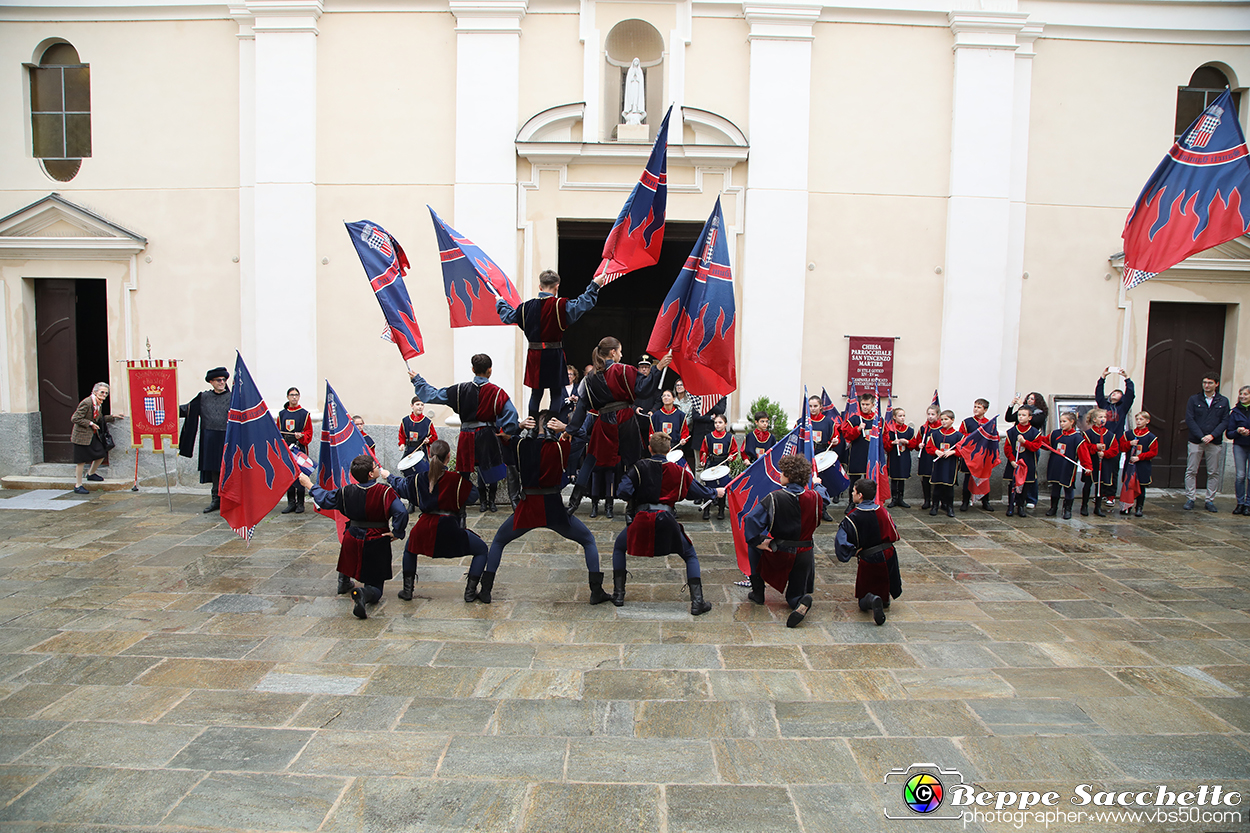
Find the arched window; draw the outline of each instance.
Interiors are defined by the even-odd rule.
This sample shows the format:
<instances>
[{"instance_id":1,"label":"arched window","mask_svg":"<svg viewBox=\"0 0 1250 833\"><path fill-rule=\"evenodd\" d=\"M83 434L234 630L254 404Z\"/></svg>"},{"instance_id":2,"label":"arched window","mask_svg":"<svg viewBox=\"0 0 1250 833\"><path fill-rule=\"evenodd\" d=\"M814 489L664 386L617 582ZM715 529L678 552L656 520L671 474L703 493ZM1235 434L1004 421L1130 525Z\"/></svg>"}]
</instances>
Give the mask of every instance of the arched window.
<instances>
[{"instance_id":1,"label":"arched window","mask_svg":"<svg viewBox=\"0 0 1250 833\"><path fill-rule=\"evenodd\" d=\"M33 157L40 159L46 174L58 181L69 181L77 174L83 158L91 157L90 65L82 63L76 49L68 43L58 42L46 47L38 63L29 65Z\"/></svg>"},{"instance_id":2,"label":"arched window","mask_svg":"<svg viewBox=\"0 0 1250 833\"><path fill-rule=\"evenodd\" d=\"M626 79L633 60L637 58L643 73L646 116L641 122L650 126L649 134L653 138L663 115L664 90L662 66L664 51L663 37L651 24L639 19L629 19L617 23L610 31L605 41L606 65L604 74L605 86L604 90L606 133L611 138L617 125L623 123L622 108L625 97Z\"/></svg>"},{"instance_id":3,"label":"arched window","mask_svg":"<svg viewBox=\"0 0 1250 833\"><path fill-rule=\"evenodd\" d=\"M1174 140L1178 138L1229 85L1229 80L1223 71L1213 66L1202 66L1194 72L1187 86L1178 88ZM1239 110L1240 92L1235 90L1232 94L1235 109Z\"/></svg>"}]
</instances>

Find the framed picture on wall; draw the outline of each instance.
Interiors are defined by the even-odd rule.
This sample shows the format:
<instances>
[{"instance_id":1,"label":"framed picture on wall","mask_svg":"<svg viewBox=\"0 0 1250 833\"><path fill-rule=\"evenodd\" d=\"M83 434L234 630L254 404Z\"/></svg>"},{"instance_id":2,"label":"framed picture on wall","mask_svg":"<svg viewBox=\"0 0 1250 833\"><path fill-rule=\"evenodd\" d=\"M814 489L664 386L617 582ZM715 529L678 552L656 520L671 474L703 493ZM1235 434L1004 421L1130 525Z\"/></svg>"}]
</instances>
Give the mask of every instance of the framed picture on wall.
<instances>
[{"instance_id":1,"label":"framed picture on wall","mask_svg":"<svg viewBox=\"0 0 1250 833\"><path fill-rule=\"evenodd\" d=\"M1051 421L1055 430L1059 428L1059 415L1065 412L1073 412L1077 414L1077 429L1082 431L1089 427L1085 419L1086 414L1096 407L1096 401L1091 397L1084 395L1053 395L1051 409Z\"/></svg>"}]
</instances>

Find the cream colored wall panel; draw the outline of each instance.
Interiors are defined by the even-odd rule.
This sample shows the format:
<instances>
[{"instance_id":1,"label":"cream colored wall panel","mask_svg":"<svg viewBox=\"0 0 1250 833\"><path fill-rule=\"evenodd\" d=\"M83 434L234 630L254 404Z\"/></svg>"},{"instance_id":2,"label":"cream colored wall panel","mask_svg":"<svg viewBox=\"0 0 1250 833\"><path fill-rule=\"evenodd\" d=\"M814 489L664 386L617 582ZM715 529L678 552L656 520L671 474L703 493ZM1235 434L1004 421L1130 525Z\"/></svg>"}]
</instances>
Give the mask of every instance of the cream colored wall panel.
<instances>
[{"instance_id":1,"label":"cream colored wall panel","mask_svg":"<svg viewBox=\"0 0 1250 833\"><path fill-rule=\"evenodd\" d=\"M944 279L933 271L942 261L945 236L945 200L933 198L813 195L809 202L808 262L816 265L808 274L802 365L802 381L817 394L823 385L841 410L847 377L848 353L846 335L901 336L895 344L895 405L906 408L909 422L920 422L937 384ZM908 229L905 246L888 244L881 230L892 227ZM943 403L947 407L970 409L970 404ZM755 397L752 391L744 391L747 401ZM796 406L784 402L788 412Z\"/></svg>"},{"instance_id":2,"label":"cream colored wall panel","mask_svg":"<svg viewBox=\"0 0 1250 833\"><path fill-rule=\"evenodd\" d=\"M1036 42L1037 56L1034 60L1028 194L1030 203L1091 206L1117 205L1127 210L1173 141L1177 88L1186 84L1196 68L1214 60L1230 65L1243 85L1250 77L1250 48L1050 40L1043 37Z\"/></svg>"},{"instance_id":3,"label":"cream colored wall panel","mask_svg":"<svg viewBox=\"0 0 1250 833\"><path fill-rule=\"evenodd\" d=\"M317 44L317 174L319 182L349 184L441 184L453 181L455 150L455 20L449 13L324 14L319 21Z\"/></svg>"},{"instance_id":4,"label":"cream colored wall panel","mask_svg":"<svg viewBox=\"0 0 1250 833\"><path fill-rule=\"evenodd\" d=\"M740 129L747 133L748 90L750 65L749 27L744 19L736 18L717 18L695 17L692 22L692 41L686 52L686 73L685 106L711 111L728 119Z\"/></svg>"},{"instance_id":5,"label":"cream colored wall panel","mask_svg":"<svg viewBox=\"0 0 1250 833\"><path fill-rule=\"evenodd\" d=\"M847 193L947 195L950 167L953 56L951 31L946 28L911 26L875 26L819 22L814 28L811 110L810 190Z\"/></svg>"},{"instance_id":6,"label":"cream colored wall panel","mask_svg":"<svg viewBox=\"0 0 1250 833\"><path fill-rule=\"evenodd\" d=\"M449 223L454 216L451 184L434 187L382 188L363 186L318 186L317 199L318 368L321 376L329 380L350 411L364 415L368 423L395 424L408 411L412 390L399 349L380 338L385 320L342 221L369 219L384 226L402 245L412 265L405 280L423 337L426 353L411 361L411 366L438 387L469 379L468 368L453 368L452 341L437 244L427 202ZM323 406L324 383L320 378L314 397L304 390L306 401L316 400L318 410ZM438 425L450 411L438 407L433 417ZM395 438L374 438L379 442L393 443Z\"/></svg>"},{"instance_id":7,"label":"cream colored wall panel","mask_svg":"<svg viewBox=\"0 0 1250 833\"><path fill-rule=\"evenodd\" d=\"M520 41L519 122L517 128L533 115L550 108L583 100L581 65L583 57L583 46L579 40L577 14L529 14L521 22L522 33Z\"/></svg>"},{"instance_id":8,"label":"cream colored wall panel","mask_svg":"<svg viewBox=\"0 0 1250 833\"><path fill-rule=\"evenodd\" d=\"M0 157L5 187L42 188L69 193L78 189L230 187L238 184L238 57L237 24L226 19L202 21L19 23L7 22L0 28L0 53L11 58L0 105L5 113L14 114L0 131ZM83 61L91 65L92 157L85 160L78 175L69 183L53 182L31 156L28 73L19 63L32 60L37 46L47 38L61 38L73 44Z\"/></svg>"}]
</instances>

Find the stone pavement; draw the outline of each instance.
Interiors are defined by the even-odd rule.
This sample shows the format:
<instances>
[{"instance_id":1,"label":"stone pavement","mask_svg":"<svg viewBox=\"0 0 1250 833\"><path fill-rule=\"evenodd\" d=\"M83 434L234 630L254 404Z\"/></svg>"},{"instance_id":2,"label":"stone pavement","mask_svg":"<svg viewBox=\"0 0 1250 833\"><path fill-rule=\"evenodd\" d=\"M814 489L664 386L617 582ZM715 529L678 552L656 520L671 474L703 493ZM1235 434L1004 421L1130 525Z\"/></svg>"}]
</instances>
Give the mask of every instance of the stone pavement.
<instances>
[{"instance_id":1,"label":"stone pavement","mask_svg":"<svg viewBox=\"0 0 1250 833\"><path fill-rule=\"evenodd\" d=\"M1070 792L1075 788L1183 791L1206 783L1250 795L1250 519L1186 512L1153 497L1143 519L1016 520L975 510L952 519L897 509L904 590L884 627L875 627L850 599L854 568L830 558L832 534L819 535L817 604L802 628L786 630L784 604L770 589L766 609L745 602L727 524L683 518L700 553L711 614L690 618L679 559L632 559L627 606L590 606L581 554L546 531L533 532L506 552L492 606L462 603L464 563L422 560L416 600L399 602L394 581L368 621L356 621L334 589L335 542L331 523L312 514L268 517L248 549L217 517L200 515L203 496L175 495L172 515L161 492L96 494L67 511L7 508L0 493L0 831L136 829L302 831L733 831L956 830L958 822L886 822L882 808L903 812L899 785L882 783L887 771L925 761L952 770L984 789ZM1058 830L1250 830L1250 801L1241 799L1242 820L1217 823L1106 821L1052 825ZM622 515L590 522L607 560ZM502 514L470 518L488 540ZM982 818L966 829L1013 830L1011 822Z\"/></svg>"}]
</instances>

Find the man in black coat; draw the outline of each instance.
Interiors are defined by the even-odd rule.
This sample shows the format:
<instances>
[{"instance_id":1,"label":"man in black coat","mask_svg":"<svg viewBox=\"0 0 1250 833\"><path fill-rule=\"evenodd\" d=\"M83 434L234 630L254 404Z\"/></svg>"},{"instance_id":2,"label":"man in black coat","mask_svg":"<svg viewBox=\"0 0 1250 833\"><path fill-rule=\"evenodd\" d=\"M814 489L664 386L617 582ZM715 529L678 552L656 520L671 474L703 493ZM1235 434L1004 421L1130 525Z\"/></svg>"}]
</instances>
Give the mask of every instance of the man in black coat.
<instances>
[{"instance_id":1,"label":"man in black coat","mask_svg":"<svg viewBox=\"0 0 1250 833\"><path fill-rule=\"evenodd\" d=\"M1210 512L1218 512L1214 500L1220 484L1223 464L1223 447L1222 440L1228 425L1231 407L1229 400L1218 392L1219 376L1215 373L1207 373L1202 378L1203 393L1191 396L1186 407L1186 424L1188 429L1187 460L1185 479L1186 501L1183 508L1190 511L1194 508L1196 496L1196 483L1199 464L1205 461L1207 480L1205 509Z\"/></svg>"},{"instance_id":2,"label":"man in black coat","mask_svg":"<svg viewBox=\"0 0 1250 833\"><path fill-rule=\"evenodd\" d=\"M187 404L180 406L180 416L185 419L179 440L179 455L191 459L198 438L199 451L198 464L200 483L212 483L210 505L203 510L205 514L220 510L219 492L221 464L231 397L227 382L231 373L224 367L217 367L207 373L204 380L213 387L200 393Z\"/></svg>"}]
</instances>

